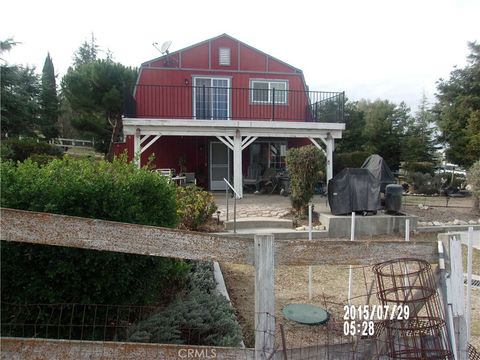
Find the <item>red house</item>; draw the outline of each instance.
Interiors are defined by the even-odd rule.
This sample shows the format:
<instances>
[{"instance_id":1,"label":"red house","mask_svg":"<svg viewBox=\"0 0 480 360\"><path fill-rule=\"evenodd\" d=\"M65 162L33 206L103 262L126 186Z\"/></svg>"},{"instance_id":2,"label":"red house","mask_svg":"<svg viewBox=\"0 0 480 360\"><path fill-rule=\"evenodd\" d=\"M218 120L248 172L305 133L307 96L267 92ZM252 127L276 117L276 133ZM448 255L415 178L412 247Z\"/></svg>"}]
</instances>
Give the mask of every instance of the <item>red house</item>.
<instances>
[{"instance_id":1,"label":"red house","mask_svg":"<svg viewBox=\"0 0 480 360\"><path fill-rule=\"evenodd\" d=\"M156 168L173 168L179 170L180 164L186 167L187 172L194 172L199 185L211 190L225 189L224 178L233 180L233 184L238 193L242 195L242 180L253 167L262 171L270 167L280 172L285 169L285 152L289 147L302 145L310 141L327 154L327 178L332 178L332 155L335 138L340 138L345 127L343 120L344 92L317 92L308 90L302 71L252 47L228 35L224 34L141 64L134 95L134 110L130 109L124 120L124 143L115 144L117 153L127 150L130 157L140 166L145 165L153 154Z\"/></svg>"}]
</instances>

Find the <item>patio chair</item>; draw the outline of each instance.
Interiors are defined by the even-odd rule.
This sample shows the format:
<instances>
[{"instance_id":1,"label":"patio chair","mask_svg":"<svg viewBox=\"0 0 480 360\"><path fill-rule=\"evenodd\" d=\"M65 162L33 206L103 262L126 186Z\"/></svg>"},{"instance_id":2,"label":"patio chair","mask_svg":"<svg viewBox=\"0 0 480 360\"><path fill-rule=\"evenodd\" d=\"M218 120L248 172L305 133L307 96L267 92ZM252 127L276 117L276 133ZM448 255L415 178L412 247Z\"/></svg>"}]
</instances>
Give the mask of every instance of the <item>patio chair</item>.
<instances>
[{"instance_id":1,"label":"patio chair","mask_svg":"<svg viewBox=\"0 0 480 360\"><path fill-rule=\"evenodd\" d=\"M170 182L171 180L171 179L174 175L174 169L166 168L162 168L158 169L155 169L155 171L160 173L163 176L167 177Z\"/></svg>"},{"instance_id":2,"label":"patio chair","mask_svg":"<svg viewBox=\"0 0 480 360\"><path fill-rule=\"evenodd\" d=\"M275 191L279 182L276 169L271 168L267 168L262 176L259 180L259 189L260 187L262 193L266 193L267 192L271 194Z\"/></svg>"},{"instance_id":3,"label":"patio chair","mask_svg":"<svg viewBox=\"0 0 480 360\"><path fill-rule=\"evenodd\" d=\"M251 165L253 166L249 166L247 172L247 176L243 178L243 187L245 188L249 186L253 186L256 192L257 191L259 190L259 185L261 178L261 167L259 166Z\"/></svg>"},{"instance_id":4,"label":"patio chair","mask_svg":"<svg viewBox=\"0 0 480 360\"><path fill-rule=\"evenodd\" d=\"M193 172L187 172L185 173L186 181L185 179L185 184L188 185L192 184L196 186L197 184L197 179L195 177L195 173Z\"/></svg>"}]
</instances>

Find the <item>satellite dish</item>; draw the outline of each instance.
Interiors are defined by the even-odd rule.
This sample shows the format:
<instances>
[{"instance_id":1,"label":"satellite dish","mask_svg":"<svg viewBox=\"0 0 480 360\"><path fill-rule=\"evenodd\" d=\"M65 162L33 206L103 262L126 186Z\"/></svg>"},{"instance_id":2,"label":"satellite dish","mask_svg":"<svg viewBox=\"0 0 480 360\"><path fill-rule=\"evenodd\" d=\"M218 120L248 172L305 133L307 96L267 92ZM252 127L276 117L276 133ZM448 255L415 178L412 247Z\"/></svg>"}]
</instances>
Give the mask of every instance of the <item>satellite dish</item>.
<instances>
[{"instance_id":1,"label":"satellite dish","mask_svg":"<svg viewBox=\"0 0 480 360\"><path fill-rule=\"evenodd\" d=\"M164 54L166 53L168 56L168 50L172 43L172 41L167 41L163 43L160 50L161 53Z\"/></svg>"}]
</instances>

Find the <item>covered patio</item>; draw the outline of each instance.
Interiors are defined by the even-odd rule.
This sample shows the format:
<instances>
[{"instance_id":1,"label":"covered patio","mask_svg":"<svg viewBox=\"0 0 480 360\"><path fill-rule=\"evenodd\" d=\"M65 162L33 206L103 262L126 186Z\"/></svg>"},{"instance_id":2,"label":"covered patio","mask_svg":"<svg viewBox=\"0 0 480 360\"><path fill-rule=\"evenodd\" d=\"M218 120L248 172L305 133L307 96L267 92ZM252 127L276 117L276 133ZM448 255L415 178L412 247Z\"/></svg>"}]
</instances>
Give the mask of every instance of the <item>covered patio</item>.
<instances>
[{"instance_id":1,"label":"covered patio","mask_svg":"<svg viewBox=\"0 0 480 360\"><path fill-rule=\"evenodd\" d=\"M299 122L276 121L198 120L159 119L136 118L123 118L124 136L134 136L134 160L138 166L142 167L141 155L163 136L196 136L215 137L233 152L233 186L242 198L243 194L243 183L242 152L260 137L277 138L299 138L308 139L326 155L326 164L327 181L333 177L333 161L334 141L341 138L345 123ZM163 154L157 154L160 158Z\"/></svg>"}]
</instances>

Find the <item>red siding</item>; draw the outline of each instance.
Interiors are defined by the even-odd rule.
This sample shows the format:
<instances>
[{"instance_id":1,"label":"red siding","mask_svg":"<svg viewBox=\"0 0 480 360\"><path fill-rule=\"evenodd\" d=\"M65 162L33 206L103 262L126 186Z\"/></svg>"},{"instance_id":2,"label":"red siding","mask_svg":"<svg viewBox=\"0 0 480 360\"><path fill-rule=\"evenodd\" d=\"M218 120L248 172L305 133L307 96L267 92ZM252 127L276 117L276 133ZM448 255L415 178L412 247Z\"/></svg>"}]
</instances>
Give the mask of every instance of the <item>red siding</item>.
<instances>
[{"instance_id":1,"label":"red siding","mask_svg":"<svg viewBox=\"0 0 480 360\"><path fill-rule=\"evenodd\" d=\"M245 71L267 72L267 56L264 54L246 46L240 44L240 70Z\"/></svg>"},{"instance_id":2,"label":"red siding","mask_svg":"<svg viewBox=\"0 0 480 360\"><path fill-rule=\"evenodd\" d=\"M182 68L209 69L209 47L208 42L197 47L190 48L182 52L181 59L182 57L181 64Z\"/></svg>"},{"instance_id":3,"label":"red siding","mask_svg":"<svg viewBox=\"0 0 480 360\"><path fill-rule=\"evenodd\" d=\"M295 70L293 69L289 66L283 63L269 57L268 62L268 71L271 72L280 72L295 73Z\"/></svg>"}]
</instances>

